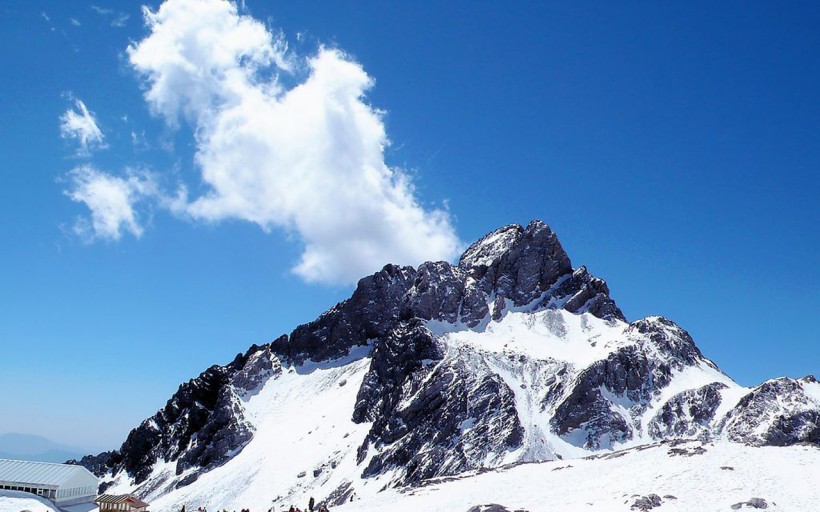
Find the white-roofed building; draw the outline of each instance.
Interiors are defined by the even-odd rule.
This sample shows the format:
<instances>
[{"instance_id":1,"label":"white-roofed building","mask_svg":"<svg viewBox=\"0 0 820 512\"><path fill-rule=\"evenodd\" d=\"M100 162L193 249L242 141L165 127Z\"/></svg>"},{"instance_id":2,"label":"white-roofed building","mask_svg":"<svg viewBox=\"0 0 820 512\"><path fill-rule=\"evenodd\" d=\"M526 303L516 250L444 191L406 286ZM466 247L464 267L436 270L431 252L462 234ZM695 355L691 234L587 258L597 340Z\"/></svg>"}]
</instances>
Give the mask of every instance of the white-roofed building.
<instances>
[{"instance_id":1,"label":"white-roofed building","mask_svg":"<svg viewBox=\"0 0 820 512\"><path fill-rule=\"evenodd\" d=\"M98 478L82 466L52 463L0 459L0 489L28 492L48 499L60 506L65 506L90 502L95 498L98 487Z\"/></svg>"}]
</instances>

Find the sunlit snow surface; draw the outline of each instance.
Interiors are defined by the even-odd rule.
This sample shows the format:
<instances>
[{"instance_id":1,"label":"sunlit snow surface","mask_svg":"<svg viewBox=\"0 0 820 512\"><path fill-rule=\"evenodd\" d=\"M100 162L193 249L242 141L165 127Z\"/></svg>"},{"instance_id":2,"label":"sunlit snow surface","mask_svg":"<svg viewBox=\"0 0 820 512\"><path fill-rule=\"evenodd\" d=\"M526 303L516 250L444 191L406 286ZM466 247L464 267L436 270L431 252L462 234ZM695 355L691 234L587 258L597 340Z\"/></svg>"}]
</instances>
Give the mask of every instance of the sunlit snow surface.
<instances>
[{"instance_id":1,"label":"sunlit snow surface","mask_svg":"<svg viewBox=\"0 0 820 512\"><path fill-rule=\"evenodd\" d=\"M770 511L799 512L817 510L820 502L820 448L805 446L756 448L734 443L702 444L698 442L689 442L673 448L686 452L702 447L706 453L691 455L672 455L669 443L607 454L595 459L577 459L520 465L452 479L418 488L402 490L387 490L366 500L355 501L333 510L340 512L379 511L404 512L429 511L451 511L466 512L471 506L494 503L505 506L510 510L578 512L601 511L628 511L639 496L657 494L663 501L657 512L724 512L732 510L731 506L757 497L766 500Z\"/></svg>"},{"instance_id":2,"label":"sunlit snow surface","mask_svg":"<svg viewBox=\"0 0 820 512\"><path fill-rule=\"evenodd\" d=\"M363 440L369 428L368 424L353 424L351 417L357 393L370 361L368 357L345 363L313 364L285 370L283 374L268 381L257 394L247 397L246 412L256 430L254 438L239 454L222 466L203 475L194 483L176 490L162 486L143 495L151 504L151 511L178 510L186 503L188 511L203 506L210 510L238 510L249 507L256 509L305 501L308 490L318 497L327 495L348 479L357 479L362 470L356 466L356 450ZM133 488L126 482L121 482L107 492L126 492ZM164 470L170 478L173 473L174 463L155 470L153 477ZM167 483L172 484L178 480L169 478ZM314 470L322 471L314 477Z\"/></svg>"},{"instance_id":3,"label":"sunlit snow surface","mask_svg":"<svg viewBox=\"0 0 820 512\"><path fill-rule=\"evenodd\" d=\"M59 512L55 505L46 499L26 492L18 491L0 490L0 512L19 512L23 511L36 512Z\"/></svg>"},{"instance_id":4,"label":"sunlit snow surface","mask_svg":"<svg viewBox=\"0 0 820 512\"><path fill-rule=\"evenodd\" d=\"M562 310L510 311L499 321L487 321L470 330L466 326L432 322L427 324L446 354L443 361L424 361L430 368L457 358L479 371L498 375L514 393L517 412L525 433L521 448L487 458L485 473L456 477L417 488L391 489L391 472L364 480L361 475L373 453L357 465L357 452L372 425L352 423L351 418L359 389L370 364L369 347L361 347L342 360L288 367L242 398L245 414L256 431L252 440L226 464L200 476L194 483L176 489L176 484L190 473L175 475L176 464L159 462L147 482L135 491L151 503L152 512L195 510L201 506L211 510L286 510L292 503L303 508L311 496L321 500L338 489L352 488L352 501L333 510L353 511L368 510L466 510L471 506L489 503L530 510L629 510L638 495L674 495L677 499L665 498L659 511L730 510L729 506L758 496L767 500L770 510L812 510L820 497L815 485L820 475L820 450L812 447L755 448L719 440L702 454L670 456L670 445L658 445L647 433L647 425L667 401L680 392L717 382L725 385L711 428L748 392L706 360L673 372L670 384L657 390L647 403L635 404L602 388L617 411L637 427L633 439L612 447L623 452L591 451L571 436L560 437L549 429L555 406L543 407L544 392L559 378L571 381L584 369L622 347L633 344L656 357L663 357L650 342L621 321L605 321L589 314L574 314ZM117 493L135 490L122 474L108 492ZM814 399L820 398L820 384L803 384ZM458 426L464 431L471 429L476 422L466 419ZM584 459L595 452L597 459ZM555 376L560 367L566 374Z\"/></svg>"}]
</instances>

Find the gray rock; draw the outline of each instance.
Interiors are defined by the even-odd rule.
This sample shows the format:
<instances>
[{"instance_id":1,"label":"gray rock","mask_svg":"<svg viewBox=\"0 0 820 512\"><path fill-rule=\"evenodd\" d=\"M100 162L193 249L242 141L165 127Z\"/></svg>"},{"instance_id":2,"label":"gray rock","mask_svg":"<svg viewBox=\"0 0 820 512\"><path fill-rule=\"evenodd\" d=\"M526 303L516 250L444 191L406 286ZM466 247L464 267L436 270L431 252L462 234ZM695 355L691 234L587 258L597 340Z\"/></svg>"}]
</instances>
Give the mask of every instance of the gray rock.
<instances>
[{"instance_id":1,"label":"gray rock","mask_svg":"<svg viewBox=\"0 0 820 512\"><path fill-rule=\"evenodd\" d=\"M708 432L709 426L721 401L720 390L725 389L726 385L718 382L709 384L697 389L689 390L679 393L667 401L658 413L648 424L648 433L655 439L691 438Z\"/></svg>"},{"instance_id":2,"label":"gray rock","mask_svg":"<svg viewBox=\"0 0 820 512\"><path fill-rule=\"evenodd\" d=\"M569 259L553 231L541 221L533 221L525 229L515 224L495 231L469 247L455 267L445 262L425 262L418 269L388 265L374 275L361 279L351 298L340 303L314 321L296 328L290 336L284 336L272 343L272 352L292 364L300 364L306 360L321 361L345 356L353 347L366 345L369 341L383 337L400 321L415 318L448 322L461 322L471 328L477 327L490 316L497 320L503 316L507 299L515 306L561 307L574 312L584 311L608 319L624 319L623 315L612 300L605 282L590 275L585 268L573 270Z\"/></svg>"},{"instance_id":3,"label":"gray rock","mask_svg":"<svg viewBox=\"0 0 820 512\"><path fill-rule=\"evenodd\" d=\"M632 510L647 511L657 507L661 506L663 500L656 494L651 494L637 498L630 508Z\"/></svg>"},{"instance_id":4,"label":"gray rock","mask_svg":"<svg viewBox=\"0 0 820 512\"><path fill-rule=\"evenodd\" d=\"M703 454L707 451L703 446L697 446L695 447L673 447L666 453L670 456L683 456L690 457Z\"/></svg>"},{"instance_id":5,"label":"gray rock","mask_svg":"<svg viewBox=\"0 0 820 512\"><path fill-rule=\"evenodd\" d=\"M361 279L351 298L339 303L312 322L299 326L289 336L283 336L272 343L273 352L293 364L302 364L305 360L322 361L346 356L353 347L366 345L369 340L383 336L392 328L399 316L399 309L405 294L413 283L416 273L412 267L402 267L395 265L386 265L382 270L373 275Z\"/></svg>"},{"instance_id":6,"label":"gray rock","mask_svg":"<svg viewBox=\"0 0 820 512\"><path fill-rule=\"evenodd\" d=\"M459 267L469 270L472 276L479 281L484 292L488 294L495 292L497 296L511 299L515 306L522 306L530 303L557 282L559 278L572 272L571 262L554 233L547 225L539 221L532 221L525 229L520 226L508 226L489 234L468 248L459 262ZM506 243L495 244L500 235Z\"/></svg>"},{"instance_id":7,"label":"gray rock","mask_svg":"<svg viewBox=\"0 0 820 512\"><path fill-rule=\"evenodd\" d=\"M571 312L588 312L600 318L626 321L625 316L609 296L609 290L605 281L589 274L585 266L581 266L580 268L572 272L568 279L562 282L560 286L555 292L555 296L564 298L564 309Z\"/></svg>"},{"instance_id":8,"label":"gray rock","mask_svg":"<svg viewBox=\"0 0 820 512\"><path fill-rule=\"evenodd\" d=\"M371 366L358 395L353 420L357 422L373 421L370 431L359 451L359 460L363 461L372 448L374 453L363 472L364 477L374 476L390 468L400 468L399 484L412 484L428 478L457 474L467 470L479 468L486 453L501 453L520 446L523 439L523 429L517 416L514 393L499 377L490 371L480 372L460 359L448 360L436 365L424 365L424 360L441 360L443 356L438 350L432 337L419 321L415 320L399 324L392 335L378 342L373 351ZM471 446L481 446L483 454L470 452Z\"/></svg>"},{"instance_id":9,"label":"gray rock","mask_svg":"<svg viewBox=\"0 0 820 512\"><path fill-rule=\"evenodd\" d=\"M468 509L467 512L528 512L523 509L516 509L512 511L506 507L498 504L489 504L485 505L480 505L474 506Z\"/></svg>"},{"instance_id":10,"label":"gray rock","mask_svg":"<svg viewBox=\"0 0 820 512\"><path fill-rule=\"evenodd\" d=\"M820 445L820 414L815 403L803 389L804 383L811 383L811 380L803 379L798 380L783 377L770 380L755 388L741 399L735 407L729 412L721 423L721 430L726 433L731 440L757 446L767 445L784 446L804 442Z\"/></svg>"},{"instance_id":11,"label":"gray rock","mask_svg":"<svg viewBox=\"0 0 820 512\"><path fill-rule=\"evenodd\" d=\"M695 344L689 333L670 320L662 317L650 317L631 323L627 332L627 336L631 332L638 333L649 338L650 342L658 349L661 354L667 355L672 363L679 369L688 364L694 364L700 361L706 361L709 365L711 362L705 359Z\"/></svg>"},{"instance_id":12,"label":"gray rock","mask_svg":"<svg viewBox=\"0 0 820 512\"><path fill-rule=\"evenodd\" d=\"M744 507L752 508L757 509L768 509L768 504L765 499L759 498L752 498L746 502L740 502L732 505L731 508L734 510L738 510Z\"/></svg>"},{"instance_id":13,"label":"gray rock","mask_svg":"<svg viewBox=\"0 0 820 512\"><path fill-rule=\"evenodd\" d=\"M231 382L234 388L240 391L252 392L256 390L270 378L282 374L281 362L274 356L269 346L266 346L250 355L240 371L234 374Z\"/></svg>"},{"instance_id":14,"label":"gray rock","mask_svg":"<svg viewBox=\"0 0 820 512\"><path fill-rule=\"evenodd\" d=\"M580 373L566 399L558 406L550 424L559 435L566 436L578 429L584 429L583 447L596 449L610 447L613 443L625 441L633 437L633 428L610 401L602 394L602 387L613 394L621 396L638 404L650 397L655 389L667 385L671 375L670 368L666 363L648 358L646 354L633 346L627 346L609 355L607 359L595 363ZM573 442L577 442L578 436L573 436Z\"/></svg>"}]
</instances>

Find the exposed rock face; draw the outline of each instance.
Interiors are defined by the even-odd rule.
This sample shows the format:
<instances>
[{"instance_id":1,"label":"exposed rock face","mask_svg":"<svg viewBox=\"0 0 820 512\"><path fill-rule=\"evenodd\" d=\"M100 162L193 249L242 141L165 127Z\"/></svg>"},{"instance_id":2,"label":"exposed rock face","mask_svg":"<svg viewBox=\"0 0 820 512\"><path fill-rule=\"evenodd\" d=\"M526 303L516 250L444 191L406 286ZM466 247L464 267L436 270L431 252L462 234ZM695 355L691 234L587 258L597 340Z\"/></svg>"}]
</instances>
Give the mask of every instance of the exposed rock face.
<instances>
[{"instance_id":1,"label":"exposed rock face","mask_svg":"<svg viewBox=\"0 0 820 512\"><path fill-rule=\"evenodd\" d=\"M81 465L99 477L103 477L110 471L120 465L122 461L122 456L119 451L113 450L100 453L97 455L86 455L79 460L73 459L66 461L67 464ZM103 482L99 487L98 492L103 493L108 486Z\"/></svg>"},{"instance_id":2,"label":"exposed rock face","mask_svg":"<svg viewBox=\"0 0 820 512\"><path fill-rule=\"evenodd\" d=\"M509 302L512 307L563 308L573 312L588 312L601 318L625 319L611 298L606 282L590 275L584 267L573 271L569 258L552 230L541 221L533 221L525 228L513 225L494 231L468 248L456 267L446 262L424 263L418 269L388 265L378 273L360 280L351 298L338 304L313 322L297 327L289 337L283 336L272 344L273 351L288 361L299 364L307 360L320 361L343 356L351 347L366 345L369 341L384 337L398 321L414 318L462 323L473 329L491 313L495 320L503 316Z\"/></svg>"},{"instance_id":3,"label":"exposed rock face","mask_svg":"<svg viewBox=\"0 0 820 512\"><path fill-rule=\"evenodd\" d=\"M572 272L570 260L556 236L548 226L540 222L534 221L524 229L519 226L508 226L495 231L484 237L467 249L459 262L460 268L470 269L474 279L480 280L482 289L487 293L495 292L497 296L510 299L514 306L523 306L530 303L561 277Z\"/></svg>"},{"instance_id":4,"label":"exposed rock face","mask_svg":"<svg viewBox=\"0 0 820 512\"><path fill-rule=\"evenodd\" d=\"M558 434L566 437L574 431L581 429L583 433L583 440L576 438L576 443L581 442L583 447L597 449L610 447L615 443L626 441L633 436L633 428L629 419L615 409L615 404L604 396L606 392L628 396L633 403L645 397L651 390L652 380L650 376L648 359L633 347L626 347L611 355L605 360L597 362L582 372L576 380L568 397L558 406L551 422L551 426Z\"/></svg>"},{"instance_id":5,"label":"exposed rock face","mask_svg":"<svg viewBox=\"0 0 820 512\"><path fill-rule=\"evenodd\" d=\"M571 274L559 287L556 294L561 297L568 297L563 307L570 312L588 312L600 318L613 318L625 320L623 315L615 303L609 296L609 290L606 282L589 274L586 267L582 266Z\"/></svg>"},{"instance_id":6,"label":"exposed rock face","mask_svg":"<svg viewBox=\"0 0 820 512\"><path fill-rule=\"evenodd\" d=\"M150 475L157 460L176 461L177 475L190 468L198 468L205 471L226 461L252 438L253 430L245 418L238 394L258 385L260 379L274 374L273 359L269 348L254 345L244 354L237 355L233 362L225 366L213 366L195 378L182 385L161 410L130 432L119 451L105 453L93 458L84 458L78 462L99 476L110 470L115 473L125 470L138 485Z\"/></svg>"},{"instance_id":7,"label":"exposed rock face","mask_svg":"<svg viewBox=\"0 0 820 512\"><path fill-rule=\"evenodd\" d=\"M666 402L656 416L650 422L648 428L650 436L655 439L659 439L695 437L708 433L709 425L713 420L717 409L721 402L720 390L728 388L725 384L716 382L694 389L687 390L676 395Z\"/></svg>"},{"instance_id":8,"label":"exposed rock face","mask_svg":"<svg viewBox=\"0 0 820 512\"><path fill-rule=\"evenodd\" d=\"M557 408L551 422L552 429L572 443L593 449L607 448L633 438L638 427L640 417L644 412L648 403L657 392L669 384L673 371L701 362L711 364L702 357L688 333L669 320L659 317L654 317L631 323L624 334L640 341L617 350L583 370L571 384L569 394ZM689 424L677 428L688 430Z\"/></svg>"},{"instance_id":9,"label":"exposed rock face","mask_svg":"<svg viewBox=\"0 0 820 512\"><path fill-rule=\"evenodd\" d=\"M540 298L541 305L551 302L573 312L585 310L602 318L625 319L620 310L609 297L609 291L604 281L593 277L582 267L574 272L569 258L552 230L545 224L539 221L533 221L526 228L516 225L507 226L490 233L468 248L459 261L459 267L467 270L483 292L488 295L494 294L496 298L493 310L493 318L498 319L503 313L506 298L516 307L525 306Z\"/></svg>"},{"instance_id":10,"label":"exposed rock face","mask_svg":"<svg viewBox=\"0 0 820 512\"><path fill-rule=\"evenodd\" d=\"M686 365L690 365L705 360L688 332L681 328L671 320L661 317L650 317L634 322L630 326L627 335L634 334L640 334L648 337L657 352L675 368L681 369ZM706 360L710 364L714 366L710 361Z\"/></svg>"},{"instance_id":11,"label":"exposed rock face","mask_svg":"<svg viewBox=\"0 0 820 512\"><path fill-rule=\"evenodd\" d=\"M298 327L289 336L283 336L272 343L272 350L284 359L297 364L309 359L319 361L341 357L346 354L352 347L366 345L368 340L386 335L399 317L399 307L416 274L415 268L387 265L380 272L360 280L351 298L341 302L314 321Z\"/></svg>"},{"instance_id":12,"label":"exposed rock face","mask_svg":"<svg viewBox=\"0 0 820 512\"><path fill-rule=\"evenodd\" d=\"M797 380L784 377L770 380L754 389L739 401L736 407L729 412L722 423L722 428L732 440L758 446L763 445L783 446L803 442L820 444L820 413L818 401L820 397L820 385L812 376Z\"/></svg>"},{"instance_id":13,"label":"exposed rock face","mask_svg":"<svg viewBox=\"0 0 820 512\"><path fill-rule=\"evenodd\" d=\"M371 430L359 452L359 461L367 460L371 446L375 452L363 472L364 476L376 475L388 468L403 467L401 483L411 483L437 476L450 475L483 466L488 453L500 453L520 446L523 433L516 411L513 393L500 378L489 373L479 374L462 360L448 360L442 365L443 357L432 336L418 320L399 325L390 336L375 346L371 368L360 390L354 414L354 422L373 421Z\"/></svg>"}]
</instances>

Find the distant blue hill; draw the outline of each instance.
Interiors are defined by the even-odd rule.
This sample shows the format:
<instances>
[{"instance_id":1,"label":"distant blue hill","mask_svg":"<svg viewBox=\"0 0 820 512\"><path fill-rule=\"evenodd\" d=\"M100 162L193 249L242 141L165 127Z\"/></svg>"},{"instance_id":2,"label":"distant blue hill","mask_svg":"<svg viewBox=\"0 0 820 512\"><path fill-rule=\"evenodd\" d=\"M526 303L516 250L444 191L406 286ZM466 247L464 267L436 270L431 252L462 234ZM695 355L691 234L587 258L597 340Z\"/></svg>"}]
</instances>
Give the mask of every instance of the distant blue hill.
<instances>
[{"instance_id":1,"label":"distant blue hill","mask_svg":"<svg viewBox=\"0 0 820 512\"><path fill-rule=\"evenodd\" d=\"M7 459L26 460L46 462L64 462L70 459L77 459L87 454L87 450L58 443L41 436L16 433L0 434L0 458Z\"/></svg>"}]
</instances>

